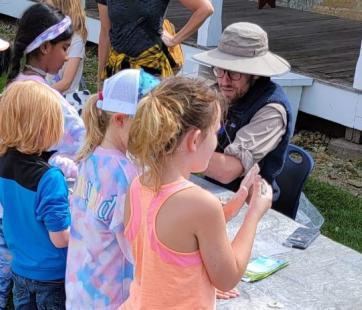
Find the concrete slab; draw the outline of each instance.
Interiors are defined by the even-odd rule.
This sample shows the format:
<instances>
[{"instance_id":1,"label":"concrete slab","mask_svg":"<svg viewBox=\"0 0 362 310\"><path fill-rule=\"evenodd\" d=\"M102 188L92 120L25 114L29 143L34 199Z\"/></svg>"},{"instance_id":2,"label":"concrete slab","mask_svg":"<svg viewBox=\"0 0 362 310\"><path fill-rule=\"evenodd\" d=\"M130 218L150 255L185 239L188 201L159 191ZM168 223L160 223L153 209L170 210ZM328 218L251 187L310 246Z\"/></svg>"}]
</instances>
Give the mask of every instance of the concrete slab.
<instances>
[{"instance_id":1,"label":"concrete slab","mask_svg":"<svg viewBox=\"0 0 362 310\"><path fill-rule=\"evenodd\" d=\"M362 145L360 144L356 144L348 141L342 138L337 138L339 139L331 139L328 146L328 152L340 158L348 160L350 159L357 160L362 160Z\"/></svg>"}]
</instances>

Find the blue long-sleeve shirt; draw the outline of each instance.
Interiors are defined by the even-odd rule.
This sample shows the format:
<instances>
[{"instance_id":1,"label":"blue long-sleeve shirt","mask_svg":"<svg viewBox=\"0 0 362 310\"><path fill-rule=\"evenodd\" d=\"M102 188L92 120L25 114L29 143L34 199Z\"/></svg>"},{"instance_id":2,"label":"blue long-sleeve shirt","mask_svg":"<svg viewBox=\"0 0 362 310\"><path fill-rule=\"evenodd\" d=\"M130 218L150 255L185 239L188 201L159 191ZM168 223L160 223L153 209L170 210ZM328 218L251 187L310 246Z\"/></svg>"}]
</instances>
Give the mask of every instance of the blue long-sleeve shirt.
<instances>
[{"instance_id":1,"label":"blue long-sleeve shirt","mask_svg":"<svg viewBox=\"0 0 362 310\"><path fill-rule=\"evenodd\" d=\"M49 236L49 232L57 232L67 229L70 224L70 216L68 200L68 189L63 174L58 168L52 167L47 163L47 154L40 156L23 154L14 149L9 149L6 154L0 157L0 202L3 207L3 225L5 239L12 255L12 271L19 275L31 279L42 281L64 279L67 249L56 248L52 243Z\"/></svg>"}]
</instances>

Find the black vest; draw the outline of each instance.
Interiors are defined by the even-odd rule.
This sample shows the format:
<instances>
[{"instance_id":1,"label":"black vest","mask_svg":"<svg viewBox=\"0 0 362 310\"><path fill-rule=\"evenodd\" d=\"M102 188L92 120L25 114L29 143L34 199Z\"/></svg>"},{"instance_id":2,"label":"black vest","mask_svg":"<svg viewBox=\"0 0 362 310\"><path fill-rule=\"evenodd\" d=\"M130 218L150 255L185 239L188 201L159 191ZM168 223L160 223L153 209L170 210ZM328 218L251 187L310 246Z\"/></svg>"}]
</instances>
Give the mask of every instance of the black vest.
<instances>
[{"instance_id":1,"label":"black vest","mask_svg":"<svg viewBox=\"0 0 362 310\"><path fill-rule=\"evenodd\" d=\"M265 156L259 163L261 176L267 180L273 187L275 200L279 194L279 189L275 181L275 177L281 172L286 156L286 152L292 130L291 125L292 116L290 104L287 97L281 87L266 77L260 77L244 96L232 104L229 108L226 120L218 135L218 145L216 151L222 153L229 144L234 141L237 131L244 126L248 124L255 114L266 105L270 103L279 103L285 108L287 115L287 126L286 131L281 140L276 148ZM208 179L213 182L227 188L233 191L237 191L240 185L241 178L238 178L228 184L222 184L209 178Z\"/></svg>"}]
</instances>

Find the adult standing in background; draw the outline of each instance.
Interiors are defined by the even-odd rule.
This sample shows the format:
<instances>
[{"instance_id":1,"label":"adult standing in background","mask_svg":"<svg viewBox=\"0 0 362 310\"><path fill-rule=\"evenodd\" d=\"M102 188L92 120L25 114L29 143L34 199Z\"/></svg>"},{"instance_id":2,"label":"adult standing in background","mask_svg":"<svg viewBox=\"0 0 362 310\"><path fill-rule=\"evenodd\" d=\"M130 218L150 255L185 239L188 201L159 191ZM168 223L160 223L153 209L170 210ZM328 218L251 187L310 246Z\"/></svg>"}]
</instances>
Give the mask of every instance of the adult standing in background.
<instances>
[{"instance_id":1,"label":"adult standing in background","mask_svg":"<svg viewBox=\"0 0 362 310\"><path fill-rule=\"evenodd\" d=\"M113 74L122 69L131 68L142 68L149 73L163 77L173 75L172 69L168 58L154 38L149 34L151 29L157 35L161 37L163 44L168 47L171 47L181 43L186 39L192 35L213 12L213 7L209 0L179 0L183 6L193 13L185 25L174 35L162 30L163 19L170 0L131 0L134 2L123 0L97 0L101 27L98 49L98 86L101 90L102 81ZM133 9L138 8L137 12ZM143 18L136 18L138 16Z\"/></svg>"}]
</instances>

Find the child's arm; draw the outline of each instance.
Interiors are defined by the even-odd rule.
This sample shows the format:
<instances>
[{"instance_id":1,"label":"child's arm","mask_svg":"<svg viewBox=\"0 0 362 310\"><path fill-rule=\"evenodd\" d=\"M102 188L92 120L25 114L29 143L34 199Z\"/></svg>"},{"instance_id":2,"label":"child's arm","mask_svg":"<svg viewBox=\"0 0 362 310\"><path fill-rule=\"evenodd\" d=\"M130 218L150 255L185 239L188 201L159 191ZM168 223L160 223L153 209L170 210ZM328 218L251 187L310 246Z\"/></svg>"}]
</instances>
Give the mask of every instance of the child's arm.
<instances>
[{"instance_id":1,"label":"child's arm","mask_svg":"<svg viewBox=\"0 0 362 310\"><path fill-rule=\"evenodd\" d=\"M49 231L49 236L51 241L55 247L59 248L63 248L68 247L69 239L69 231L70 233L69 227L68 229L61 231L57 232L53 232Z\"/></svg>"},{"instance_id":2,"label":"child's arm","mask_svg":"<svg viewBox=\"0 0 362 310\"><path fill-rule=\"evenodd\" d=\"M123 231L121 233L120 231L116 233L116 238L119 246L123 254L129 262L133 264L134 260L132 254L131 246L129 242L125 237Z\"/></svg>"},{"instance_id":3,"label":"child's arm","mask_svg":"<svg viewBox=\"0 0 362 310\"><path fill-rule=\"evenodd\" d=\"M223 206L223 210L225 219L226 222L230 221L239 211L240 209L244 204L248 196L248 190L244 187L240 187L237 193Z\"/></svg>"},{"instance_id":4,"label":"child's arm","mask_svg":"<svg viewBox=\"0 0 362 310\"><path fill-rule=\"evenodd\" d=\"M131 251L131 247L128 241L125 237L124 233L124 229L126 225L125 222L125 213L127 188L121 188L118 194L117 202L114 210L112 220L109 227L115 235L119 246L123 254L129 262L133 262L133 259Z\"/></svg>"},{"instance_id":5,"label":"child's arm","mask_svg":"<svg viewBox=\"0 0 362 310\"><path fill-rule=\"evenodd\" d=\"M240 185L239 189L231 199L224 205L223 209L225 217L226 223L231 219L238 213L240 209L244 204L247 198L250 189L254 183L255 179L258 174L260 170L258 164L255 164L248 172L244 177Z\"/></svg>"},{"instance_id":6,"label":"child's arm","mask_svg":"<svg viewBox=\"0 0 362 310\"><path fill-rule=\"evenodd\" d=\"M85 132L85 128L84 123L82 119L79 115L77 111L58 93L60 98L63 112L64 120L64 133L62 138L60 142L56 145L52 146L50 150L56 150L58 154L66 154L68 157L73 158L79 149L84 140Z\"/></svg>"},{"instance_id":7,"label":"child's arm","mask_svg":"<svg viewBox=\"0 0 362 310\"><path fill-rule=\"evenodd\" d=\"M62 93L66 92L70 88L77 73L80 64L85 55L85 43L82 38L78 33L75 33L72 38L71 44L68 50L68 60L64 64L63 68L63 72L61 80L51 85L55 89Z\"/></svg>"},{"instance_id":8,"label":"child's arm","mask_svg":"<svg viewBox=\"0 0 362 310\"><path fill-rule=\"evenodd\" d=\"M49 164L58 168L61 169L61 170L66 178L76 178L78 173L78 167L74 160L64 155L57 153L56 153L51 156L49 160Z\"/></svg>"},{"instance_id":9,"label":"child's arm","mask_svg":"<svg viewBox=\"0 0 362 310\"><path fill-rule=\"evenodd\" d=\"M239 281L245 270L249 260L258 222L271 205L272 195L272 191L270 186L265 184L258 177L253 187L253 192L248 211L242 224L234 239L230 245L226 232L226 225L223 211L219 202L213 196L204 194L204 200L202 203L198 202L198 209L195 208L195 218L198 221L196 234L202 259L211 281L216 288L223 291L231 290Z\"/></svg>"},{"instance_id":10,"label":"child's arm","mask_svg":"<svg viewBox=\"0 0 362 310\"><path fill-rule=\"evenodd\" d=\"M75 77L82 58L78 57L71 57L64 65L64 70L63 75L61 80L51 85L51 87L57 90L61 93L63 93L67 91L70 87Z\"/></svg>"},{"instance_id":11,"label":"child's arm","mask_svg":"<svg viewBox=\"0 0 362 310\"><path fill-rule=\"evenodd\" d=\"M37 220L43 222L45 227L49 233L50 240L55 247L59 248L63 248L68 246L69 237L70 215L68 197L68 189L63 175L59 169L55 168L50 168L42 177L38 186L37 197L37 201L35 209L35 215Z\"/></svg>"}]
</instances>

